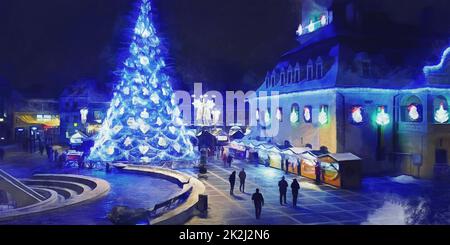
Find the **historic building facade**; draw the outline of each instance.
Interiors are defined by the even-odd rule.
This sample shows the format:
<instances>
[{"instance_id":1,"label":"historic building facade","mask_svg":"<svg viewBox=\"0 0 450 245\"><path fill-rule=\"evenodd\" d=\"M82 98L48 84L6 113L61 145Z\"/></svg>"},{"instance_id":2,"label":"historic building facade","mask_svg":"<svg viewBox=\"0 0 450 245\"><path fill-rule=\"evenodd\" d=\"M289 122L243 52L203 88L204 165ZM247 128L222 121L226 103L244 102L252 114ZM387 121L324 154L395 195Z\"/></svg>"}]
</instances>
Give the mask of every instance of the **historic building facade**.
<instances>
[{"instance_id":1,"label":"historic building facade","mask_svg":"<svg viewBox=\"0 0 450 245\"><path fill-rule=\"evenodd\" d=\"M292 145L300 147L310 144L316 149L325 146L331 152L351 152L363 158L365 174L400 173L429 178L439 174L448 167L450 156L450 122L448 118L448 103L450 96L449 44L449 34L431 31L426 32L419 27L407 26L391 20L392 13L383 12L383 8L369 8L366 1L328 1L328 5L314 9L315 16L307 16L303 13L304 20L297 31L299 46L283 55L275 67L268 72L262 84L257 91L258 95L255 101L257 126L252 129L252 137L263 137L275 120L280 126L275 135L265 137L280 144L288 140Z\"/></svg>"},{"instance_id":2,"label":"historic building facade","mask_svg":"<svg viewBox=\"0 0 450 245\"><path fill-rule=\"evenodd\" d=\"M112 89L107 85L99 84L95 81L91 80L82 80L77 82L76 82L64 90L59 99L61 123L60 129L62 142L68 143L71 136L80 131L88 135L92 135L98 130L104 119L110 103L109 93Z\"/></svg>"}]
</instances>

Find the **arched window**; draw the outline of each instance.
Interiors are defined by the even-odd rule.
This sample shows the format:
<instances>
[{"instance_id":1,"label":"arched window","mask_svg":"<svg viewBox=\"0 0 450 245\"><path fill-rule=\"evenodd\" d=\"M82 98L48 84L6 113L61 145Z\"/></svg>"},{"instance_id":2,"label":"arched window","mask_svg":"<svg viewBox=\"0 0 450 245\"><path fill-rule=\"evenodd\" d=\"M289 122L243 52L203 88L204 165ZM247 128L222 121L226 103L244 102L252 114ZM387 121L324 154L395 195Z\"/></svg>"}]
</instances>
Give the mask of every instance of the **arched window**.
<instances>
[{"instance_id":1,"label":"arched window","mask_svg":"<svg viewBox=\"0 0 450 245\"><path fill-rule=\"evenodd\" d=\"M300 67L299 63L296 63L295 70L294 74L295 72L294 82L299 82L301 80L300 77Z\"/></svg>"},{"instance_id":2,"label":"arched window","mask_svg":"<svg viewBox=\"0 0 450 245\"><path fill-rule=\"evenodd\" d=\"M275 85L276 79L275 78L276 74L277 73L273 72L271 78L271 86L274 87Z\"/></svg>"},{"instance_id":3,"label":"arched window","mask_svg":"<svg viewBox=\"0 0 450 245\"><path fill-rule=\"evenodd\" d=\"M276 119L280 122L284 121L283 120L283 109L282 107L278 107L276 113Z\"/></svg>"},{"instance_id":4,"label":"arched window","mask_svg":"<svg viewBox=\"0 0 450 245\"><path fill-rule=\"evenodd\" d=\"M285 77L285 73L283 70L280 74L280 82L282 86L285 85L286 78Z\"/></svg>"},{"instance_id":5,"label":"arched window","mask_svg":"<svg viewBox=\"0 0 450 245\"><path fill-rule=\"evenodd\" d=\"M290 121L293 124L295 124L299 122L300 116L300 108L298 104L296 103L294 103L291 108Z\"/></svg>"},{"instance_id":6,"label":"arched window","mask_svg":"<svg viewBox=\"0 0 450 245\"><path fill-rule=\"evenodd\" d=\"M313 64L312 60L309 60L307 64L307 69L306 71L307 75L306 73L307 80L313 80L314 78L314 73Z\"/></svg>"},{"instance_id":7,"label":"arched window","mask_svg":"<svg viewBox=\"0 0 450 245\"><path fill-rule=\"evenodd\" d=\"M401 103L400 110L401 116L401 120L404 122L422 122L423 120L423 108L422 103L419 97L412 95L413 96L408 96L404 97Z\"/></svg>"},{"instance_id":8,"label":"arched window","mask_svg":"<svg viewBox=\"0 0 450 245\"><path fill-rule=\"evenodd\" d=\"M293 82L293 69L291 65L289 65L288 71L287 82L288 84Z\"/></svg>"},{"instance_id":9,"label":"arched window","mask_svg":"<svg viewBox=\"0 0 450 245\"><path fill-rule=\"evenodd\" d=\"M447 99L443 96L436 96L433 101L433 114L431 118L432 122L436 124L446 124L450 123L449 116L449 107Z\"/></svg>"},{"instance_id":10,"label":"arched window","mask_svg":"<svg viewBox=\"0 0 450 245\"><path fill-rule=\"evenodd\" d=\"M323 62L321 58L322 57L318 57L316 63L316 78L319 79L323 77Z\"/></svg>"}]
</instances>

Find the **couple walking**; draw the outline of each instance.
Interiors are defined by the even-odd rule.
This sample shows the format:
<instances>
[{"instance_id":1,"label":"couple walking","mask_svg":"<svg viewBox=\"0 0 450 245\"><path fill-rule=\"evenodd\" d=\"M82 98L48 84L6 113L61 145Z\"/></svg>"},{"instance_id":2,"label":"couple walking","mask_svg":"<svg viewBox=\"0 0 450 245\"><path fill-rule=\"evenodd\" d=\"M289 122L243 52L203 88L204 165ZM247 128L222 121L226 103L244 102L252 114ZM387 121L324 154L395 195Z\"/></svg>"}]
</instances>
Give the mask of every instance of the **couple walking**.
<instances>
[{"instance_id":1,"label":"couple walking","mask_svg":"<svg viewBox=\"0 0 450 245\"><path fill-rule=\"evenodd\" d=\"M280 196L280 205L287 204L286 197L288 186L289 186L287 181L286 181L284 175L281 180L280 180L278 184ZM291 184L292 195L293 201L293 207L296 207L297 205L298 194L300 189L300 186L297 180L297 179L294 178L292 183Z\"/></svg>"},{"instance_id":2,"label":"couple walking","mask_svg":"<svg viewBox=\"0 0 450 245\"><path fill-rule=\"evenodd\" d=\"M238 176L240 181L240 185L239 190L243 193L245 193L245 187L246 173L244 169L242 169L239 174ZM236 180L236 171L233 171L231 175L229 176L230 190L230 195L234 195L234 188Z\"/></svg>"}]
</instances>

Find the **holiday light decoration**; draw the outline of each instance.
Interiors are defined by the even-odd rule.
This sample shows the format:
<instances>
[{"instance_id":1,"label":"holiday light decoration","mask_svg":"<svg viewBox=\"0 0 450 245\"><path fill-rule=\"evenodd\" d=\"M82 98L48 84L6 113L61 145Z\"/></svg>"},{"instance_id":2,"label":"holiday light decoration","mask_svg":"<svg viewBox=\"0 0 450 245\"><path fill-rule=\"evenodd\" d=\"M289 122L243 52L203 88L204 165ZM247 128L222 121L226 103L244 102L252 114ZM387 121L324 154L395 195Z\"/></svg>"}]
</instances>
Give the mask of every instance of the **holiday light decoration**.
<instances>
[{"instance_id":1,"label":"holiday light decoration","mask_svg":"<svg viewBox=\"0 0 450 245\"><path fill-rule=\"evenodd\" d=\"M418 107L416 105L412 104L408 106L408 117L413 121L417 121L420 117L418 110Z\"/></svg>"},{"instance_id":2,"label":"holiday light decoration","mask_svg":"<svg viewBox=\"0 0 450 245\"><path fill-rule=\"evenodd\" d=\"M80 112L81 120L82 124L86 124L87 120L88 110L87 108L84 108L80 110Z\"/></svg>"},{"instance_id":3,"label":"holiday light decoration","mask_svg":"<svg viewBox=\"0 0 450 245\"><path fill-rule=\"evenodd\" d=\"M271 117L269 111L269 110L270 109L266 110L265 114L264 121L266 124L266 125L270 125L271 123Z\"/></svg>"},{"instance_id":4,"label":"holiday light decoration","mask_svg":"<svg viewBox=\"0 0 450 245\"><path fill-rule=\"evenodd\" d=\"M448 109L447 111L444 107L444 103L442 102L441 101L438 111L437 109L434 115L434 117L435 121L441 124L447 123L449 120L449 116Z\"/></svg>"},{"instance_id":5,"label":"holiday light decoration","mask_svg":"<svg viewBox=\"0 0 450 245\"><path fill-rule=\"evenodd\" d=\"M441 57L439 64L431 66L426 66L423 68L423 72L426 74L432 73L441 70L444 66L444 64L447 59L447 55L448 57L450 54L450 47L447 47L444 51Z\"/></svg>"},{"instance_id":6,"label":"holiday light decoration","mask_svg":"<svg viewBox=\"0 0 450 245\"><path fill-rule=\"evenodd\" d=\"M310 22L308 26L308 30L311 34L312 31L313 33L315 29L315 26L312 20L310 20Z\"/></svg>"},{"instance_id":7,"label":"holiday light decoration","mask_svg":"<svg viewBox=\"0 0 450 245\"><path fill-rule=\"evenodd\" d=\"M282 112L280 108L278 108L276 114L276 118L278 121L282 121Z\"/></svg>"},{"instance_id":8,"label":"holiday light decoration","mask_svg":"<svg viewBox=\"0 0 450 245\"><path fill-rule=\"evenodd\" d=\"M295 109L293 109L290 115L290 122L293 123L293 124L298 122L299 118L298 111Z\"/></svg>"},{"instance_id":9,"label":"holiday light decoration","mask_svg":"<svg viewBox=\"0 0 450 245\"><path fill-rule=\"evenodd\" d=\"M306 123L310 123L312 122L311 107L309 106L308 106L304 107L304 109L303 116Z\"/></svg>"},{"instance_id":10,"label":"holiday light decoration","mask_svg":"<svg viewBox=\"0 0 450 245\"><path fill-rule=\"evenodd\" d=\"M324 124L328 123L328 115L326 110L326 106L322 106L318 116L318 120L321 125L326 125Z\"/></svg>"},{"instance_id":11,"label":"holiday light decoration","mask_svg":"<svg viewBox=\"0 0 450 245\"><path fill-rule=\"evenodd\" d=\"M325 26L327 23L327 17L324 15L323 14L320 20L322 26Z\"/></svg>"},{"instance_id":12,"label":"holiday light decoration","mask_svg":"<svg viewBox=\"0 0 450 245\"><path fill-rule=\"evenodd\" d=\"M378 109L378 111L376 117L376 123L381 126L385 126L389 124L390 123L390 119L389 115L385 112L385 108L384 106L380 106Z\"/></svg>"},{"instance_id":13,"label":"holiday light decoration","mask_svg":"<svg viewBox=\"0 0 450 245\"><path fill-rule=\"evenodd\" d=\"M298 27L297 31L296 32L297 35L300 36L303 34L303 26L300 24Z\"/></svg>"},{"instance_id":14,"label":"holiday light decoration","mask_svg":"<svg viewBox=\"0 0 450 245\"><path fill-rule=\"evenodd\" d=\"M351 112L352 120L353 122L358 124L363 122L362 107L360 106L356 106L352 108L352 114Z\"/></svg>"},{"instance_id":15,"label":"holiday light decoration","mask_svg":"<svg viewBox=\"0 0 450 245\"><path fill-rule=\"evenodd\" d=\"M188 162L199 158L191 143L187 132L180 117L180 112L175 102L173 90L169 82L169 78L164 72L165 64L160 47L160 40L157 36L155 27L152 23L151 10L151 4L149 0L142 0L139 13L129 51L129 57L125 60L123 68L120 72L120 81L114 91L114 97L90 155L89 160L95 162L106 162L123 161L147 164L158 164L165 161L178 162Z\"/></svg>"}]
</instances>

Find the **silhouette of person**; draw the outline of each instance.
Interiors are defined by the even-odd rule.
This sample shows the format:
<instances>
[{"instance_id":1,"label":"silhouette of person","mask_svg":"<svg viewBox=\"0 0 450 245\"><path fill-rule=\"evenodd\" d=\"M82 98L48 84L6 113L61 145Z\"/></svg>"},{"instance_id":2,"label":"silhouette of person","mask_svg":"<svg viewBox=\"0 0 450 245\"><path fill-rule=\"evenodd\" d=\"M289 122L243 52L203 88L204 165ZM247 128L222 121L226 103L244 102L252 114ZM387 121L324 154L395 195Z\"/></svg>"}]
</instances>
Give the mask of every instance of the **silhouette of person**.
<instances>
[{"instance_id":1,"label":"silhouette of person","mask_svg":"<svg viewBox=\"0 0 450 245\"><path fill-rule=\"evenodd\" d=\"M286 196L288 185L287 180L286 182L284 175L281 180L280 180L278 184L280 195L280 205L283 205L283 200L285 205L286 204L287 204L286 200Z\"/></svg>"},{"instance_id":2,"label":"silhouette of person","mask_svg":"<svg viewBox=\"0 0 450 245\"><path fill-rule=\"evenodd\" d=\"M289 170L289 162L287 158L285 161L285 173L287 174Z\"/></svg>"},{"instance_id":3,"label":"silhouette of person","mask_svg":"<svg viewBox=\"0 0 450 245\"><path fill-rule=\"evenodd\" d=\"M296 207L297 205L297 200L300 187L299 183L298 183L297 179L294 178L292 183L291 185L293 201L293 207Z\"/></svg>"},{"instance_id":4,"label":"silhouette of person","mask_svg":"<svg viewBox=\"0 0 450 245\"><path fill-rule=\"evenodd\" d=\"M262 208L263 205L264 207L264 200L263 196L259 191L259 189L256 189L256 192L252 195L252 199L254 203L255 207L255 211L256 219L260 219Z\"/></svg>"},{"instance_id":5,"label":"silhouette of person","mask_svg":"<svg viewBox=\"0 0 450 245\"><path fill-rule=\"evenodd\" d=\"M0 148L0 160L3 160L4 159L5 151L3 148Z\"/></svg>"},{"instance_id":6,"label":"silhouette of person","mask_svg":"<svg viewBox=\"0 0 450 245\"><path fill-rule=\"evenodd\" d=\"M39 143L39 151L41 155L42 157L44 153L44 145L41 143Z\"/></svg>"},{"instance_id":7,"label":"silhouette of person","mask_svg":"<svg viewBox=\"0 0 450 245\"><path fill-rule=\"evenodd\" d=\"M229 176L230 190L230 195L234 195L233 192L234 192L234 188L236 179L236 171L233 171L231 175Z\"/></svg>"},{"instance_id":8,"label":"silhouette of person","mask_svg":"<svg viewBox=\"0 0 450 245\"><path fill-rule=\"evenodd\" d=\"M229 154L227 159L228 167L232 167L231 166L233 160L233 156L230 154Z\"/></svg>"},{"instance_id":9,"label":"silhouette of person","mask_svg":"<svg viewBox=\"0 0 450 245\"><path fill-rule=\"evenodd\" d=\"M246 173L244 169L242 169L239 174L238 177L239 175L240 185L239 190L244 193L245 193L245 187Z\"/></svg>"},{"instance_id":10,"label":"silhouette of person","mask_svg":"<svg viewBox=\"0 0 450 245\"><path fill-rule=\"evenodd\" d=\"M319 161L316 161L315 170L315 175L316 179L315 180L316 184L321 184L321 166Z\"/></svg>"}]
</instances>

